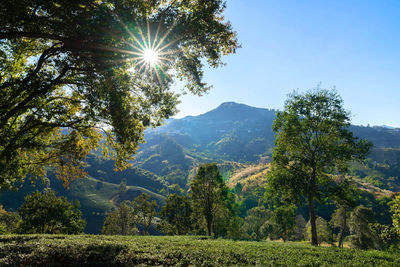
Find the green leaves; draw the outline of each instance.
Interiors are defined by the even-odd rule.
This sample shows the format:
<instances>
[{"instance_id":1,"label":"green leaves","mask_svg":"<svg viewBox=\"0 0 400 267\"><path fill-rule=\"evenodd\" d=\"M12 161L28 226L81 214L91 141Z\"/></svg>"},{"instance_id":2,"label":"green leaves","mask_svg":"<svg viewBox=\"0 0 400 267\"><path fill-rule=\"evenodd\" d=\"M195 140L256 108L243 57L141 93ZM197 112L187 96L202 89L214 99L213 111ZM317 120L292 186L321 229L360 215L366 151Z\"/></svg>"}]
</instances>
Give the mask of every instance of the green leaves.
<instances>
[{"instance_id":1,"label":"green leaves","mask_svg":"<svg viewBox=\"0 0 400 267\"><path fill-rule=\"evenodd\" d=\"M309 192L319 198L323 196L323 192L319 189L330 180L328 174L346 170L348 162L354 159L361 159L365 157L371 145L368 141L356 139L348 129L349 123L349 113L343 109L341 98L333 91L318 89L304 94L305 95L292 94L286 102L284 111L278 113L273 128L276 133L276 138L271 171L269 175L270 187L290 193L292 189L304 196Z\"/></svg>"},{"instance_id":2,"label":"green leaves","mask_svg":"<svg viewBox=\"0 0 400 267\"><path fill-rule=\"evenodd\" d=\"M352 160L365 158L372 145L365 140L357 140L349 130L349 112L342 107L342 100L336 92L317 88L304 94L291 94L285 104L284 110L278 113L272 128L276 133L275 147L273 151L271 170L267 175L268 182L266 192L269 197L280 197L287 201L288 200L300 202L302 198L306 200L309 208L311 225L312 241L314 245L318 245L314 208L313 203L314 199L321 201L333 196L342 190L332 190L332 176L346 170L348 162Z\"/></svg>"},{"instance_id":3,"label":"green leaves","mask_svg":"<svg viewBox=\"0 0 400 267\"><path fill-rule=\"evenodd\" d=\"M106 155L116 160L116 169L127 168L143 138L144 128L161 125L162 121L175 113L179 96L170 89L172 81L177 78L186 80L186 87L190 92L201 95L208 87L202 80L202 59L215 67L221 65L221 55L233 53L238 46L236 36L228 22L224 22L222 15L224 3L218 0L198 1L139 1L135 0L117 1L62 0L41 2L18 0L4 0L0 4L0 189L10 188L17 181L24 179L29 172L31 178L45 175L45 165L55 167L67 186L69 180L85 174L78 169L85 164L83 159L93 149L102 145ZM141 53L145 47L159 49L160 63L154 68L145 67L141 61ZM63 149L71 142L75 142L66 153ZM107 136L105 142L101 142L101 133Z\"/></svg>"},{"instance_id":4,"label":"green leaves","mask_svg":"<svg viewBox=\"0 0 400 267\"><path fill-rule=\"evenodd\" d=\"M25 202L21 207L18 212L22 220L17 230L21 233L27 233L31 234L35 233L58 234L77 234L82 233L86 222L81 218L82 214L79 208L79 202L77 201L71 203L64 197L57 197L54 191L46 191L43 193L36 191L25 198Z\"/></svg>"}]
</instances>

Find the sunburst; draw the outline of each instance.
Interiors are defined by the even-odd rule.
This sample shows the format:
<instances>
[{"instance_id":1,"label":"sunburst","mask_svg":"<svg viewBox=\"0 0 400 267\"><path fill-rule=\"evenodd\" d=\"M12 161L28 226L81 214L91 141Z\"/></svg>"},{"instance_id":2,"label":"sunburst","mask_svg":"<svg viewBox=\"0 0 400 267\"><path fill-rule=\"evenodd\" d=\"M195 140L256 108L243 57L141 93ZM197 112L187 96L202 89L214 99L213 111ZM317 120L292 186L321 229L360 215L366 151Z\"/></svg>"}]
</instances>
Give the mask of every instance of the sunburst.
<instances>
[{"instance_id":1,"label":"sunburst","mask_svg":"<svg viewBox=\"0 0 400 267\"><path fill-rule=\"evenodd\" d=\"M151 49L147 49L143 51L142 57L145 62L152 67L155 67L157 64L159 60L159 58L158 51Z\"/></svg>"},{"instance_id":2,"label":"sunburst","mask_svg":"<svg viewBox=\"0 0 400 267\"><path fill-rule=\"evenodd\" d=\"M165 43L165 41L174 28L176 24L174 24L162 35L160 35L161 21L159 23L155 34L152 36L148 19L145 27L140 27L138 22L136 20L135 34L124 24L120 22L130 37L131 42L125 41L132 49L127 53L132 55L131 60L132 64L131 71L140 73L144 71L152 77L155 76L161 85L162 82L160 73L164 73L168 63L173 60L173 56L175 52L171 47L174 43L178 41L177 39ZM146 29L144 33L144 29Z\"/></svg>"}]
</instances>

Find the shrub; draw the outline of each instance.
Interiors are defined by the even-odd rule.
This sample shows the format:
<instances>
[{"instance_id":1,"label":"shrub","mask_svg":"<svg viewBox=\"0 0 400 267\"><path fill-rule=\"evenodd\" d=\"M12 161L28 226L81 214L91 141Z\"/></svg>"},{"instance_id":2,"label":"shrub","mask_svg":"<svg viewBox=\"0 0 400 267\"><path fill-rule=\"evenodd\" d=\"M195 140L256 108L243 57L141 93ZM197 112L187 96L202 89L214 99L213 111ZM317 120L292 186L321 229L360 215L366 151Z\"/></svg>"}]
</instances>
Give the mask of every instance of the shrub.
<instances>
[{"instance_id":1,"label":"shrub","mask_svg":"<svg viewBox=\"0 0 400 267\"><path fill-rule=\"evenodd\" d=\"M22 220L18 228L18 232L31 234L35 233L58 234L75 234L82 233L86 223L81 217L82 213L79 209L79 201L70 202L64 197L57 197L55 192L51 190L48 190L43 193L37 191L25 197L25 201L18 212Z\"/></svg>"}]
</instances>

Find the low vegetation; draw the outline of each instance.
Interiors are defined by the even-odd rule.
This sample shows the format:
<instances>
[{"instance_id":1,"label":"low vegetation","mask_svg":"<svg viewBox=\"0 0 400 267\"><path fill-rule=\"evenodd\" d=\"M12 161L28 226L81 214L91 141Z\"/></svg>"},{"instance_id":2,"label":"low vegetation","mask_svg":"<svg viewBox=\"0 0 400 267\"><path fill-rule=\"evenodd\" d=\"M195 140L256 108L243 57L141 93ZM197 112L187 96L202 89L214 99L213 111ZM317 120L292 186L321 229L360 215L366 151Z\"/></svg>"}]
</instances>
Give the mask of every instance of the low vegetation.
<instances>
[{"instance_id":1,"label":"low vegetation","mask_svg":"<svg viewBox=\"0 0 400 267\"><path fill-rule=\"evenodd\" d=\"M210 239L206 237L187 236L183 237L128 236L85 236L43 235L15 236L0 236L0 265L26 266L37 265L66 266L70 265L113 266L139 265L146 266L164 266L168 265L189 266L212 266L216 265L227 266L237 265L242 266L342 266L400 266L400 254L397 252L365 251L353 249L342 249L327 247L316 247L303 243L284 243L268 241L259 242L237 241L222 239Z\"/></svg>"}]
</instances>

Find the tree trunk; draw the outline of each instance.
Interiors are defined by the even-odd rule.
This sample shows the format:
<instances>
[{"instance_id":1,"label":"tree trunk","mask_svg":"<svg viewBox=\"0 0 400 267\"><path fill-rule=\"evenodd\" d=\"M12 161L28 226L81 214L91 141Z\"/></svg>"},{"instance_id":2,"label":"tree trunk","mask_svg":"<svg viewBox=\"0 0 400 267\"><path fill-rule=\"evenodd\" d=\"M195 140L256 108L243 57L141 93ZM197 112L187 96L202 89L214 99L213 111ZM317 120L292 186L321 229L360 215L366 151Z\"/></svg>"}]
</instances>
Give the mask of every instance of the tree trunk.
<instances>
[{"instance_id":1,"label":"tree trunk","mask_svg":"<svg viewBox=\"0 0 400 267\"><path fill-rule=\"evenodd\" d=\"M212 234L212 228L211 230L212 226L212 222L211 219L208 219L207 222L207 228L208 236L211 236Z\"/></svg>"},{"instance_id":2,"label":"tree trunk","mask_svg":"<svg viewBox=\"0 0 400 267\"><path fill-rule=\"evenodd\" d=\"M346 209L344 206L341 211L341 217L342 221L340 229L339 240L338 246L339 248L343 248L343 242L344 236L346 229Z\"/></svg>"},{"instance_id":3,"label":"tree trunk","mask_svg":"<svg viewBox=\"0 0 400 267\"><path fill-rule=\"evenodd\" d=\"M317 246L318 244L317 232L316 225L316 220L314 208L313 202L313 198L311 194L309 194L308 197L309 212L311 228L311 244Z\"/></svg>"}]
</instances>

